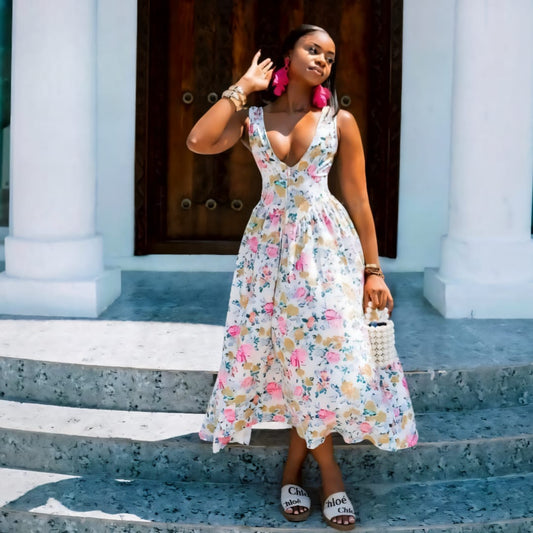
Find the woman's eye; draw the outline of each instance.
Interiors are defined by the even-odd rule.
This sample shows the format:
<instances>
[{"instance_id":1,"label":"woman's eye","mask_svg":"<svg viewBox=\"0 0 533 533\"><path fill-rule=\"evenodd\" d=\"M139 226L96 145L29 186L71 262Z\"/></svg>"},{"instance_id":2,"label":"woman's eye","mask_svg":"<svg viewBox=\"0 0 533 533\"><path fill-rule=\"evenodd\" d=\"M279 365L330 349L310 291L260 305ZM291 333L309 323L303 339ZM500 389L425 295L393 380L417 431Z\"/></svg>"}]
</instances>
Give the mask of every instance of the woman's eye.
<instances>
[{"instance_id":1,"label":"woman's eye","mask_svg":"<svg viewBox=\"0 0 533 533\"><path fill-rule=\"evenodd\" d=\"M315 47L311 47L308 49L310 53L316 55L318 53L316 48Z\"/></svg>"},{"instance_id":2,"label":"woman's eye","mask_svg":"<svg viewBox=\"0 0 533 533\"><path fill-rule=\"evenodd\" d=\"M327 61L329 65L332 65L334 63L334 59L330 58L327 58Z\"/></svg>"}]
</instances>

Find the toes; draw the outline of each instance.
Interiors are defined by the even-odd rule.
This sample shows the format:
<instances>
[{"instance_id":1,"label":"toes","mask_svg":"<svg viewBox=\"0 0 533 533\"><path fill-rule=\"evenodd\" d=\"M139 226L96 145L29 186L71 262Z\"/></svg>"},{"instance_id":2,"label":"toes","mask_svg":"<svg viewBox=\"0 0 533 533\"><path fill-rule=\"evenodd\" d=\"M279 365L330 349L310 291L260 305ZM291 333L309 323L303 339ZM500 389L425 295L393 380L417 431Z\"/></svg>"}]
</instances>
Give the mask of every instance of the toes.
<instances>
[{"instance_id":1,"label":"toes","mask_svg":"<svg viewBox=\"0 0 533 533\"><path fill-rule=\"evenodd\" d=\"M286 510L287 513L296 515L304 513L308 510L308 508L301 506L297 506L299 507L291 507Z\"/></svg>"},{"instance_id":2,"label":"toes","mask_svg":"<svg viewBox=\"0 0 533 533\"><path fill-rule=\"evenodd\" d=\"M355 517L350 515L342 515L344 516L340 516L332 518L332 522L339 524L347 525L356 523L355 522Z\"/></svg>"},{"instance_id":3,"label":"toes","mask_svg":"<svg viewBox=\"0 0 533 533\"><path fill-rule=\"evenodd\" d=\"M295 506L291 507L287 507L284 511L285 513L290 514L297 515L302 514L308 511L308 508L304 506Z\"/></svg>"}]
</instances>

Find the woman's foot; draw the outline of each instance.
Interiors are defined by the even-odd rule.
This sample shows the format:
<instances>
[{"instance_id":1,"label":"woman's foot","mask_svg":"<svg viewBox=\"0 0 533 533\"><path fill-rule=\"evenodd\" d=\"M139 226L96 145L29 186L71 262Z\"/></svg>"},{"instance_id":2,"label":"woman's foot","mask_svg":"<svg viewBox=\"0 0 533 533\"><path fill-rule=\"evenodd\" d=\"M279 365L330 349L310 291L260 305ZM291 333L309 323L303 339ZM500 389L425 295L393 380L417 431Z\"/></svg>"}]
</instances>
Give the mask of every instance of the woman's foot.
<instances>
[{"instance_id":1,"label":"woman's foot","mask_svg":"<svg viewBox=\"0 0 533 533\"><path fill-rule=\"evenodd\" d=\"M328 498L322 499L322 511L324 519L329 526L338 530L347 531L355 528L355 515L351 501L345 492L343 491L331 494ZM349 517L347 524L345 520L339 520L339 518L345 516Z\"/></svg>"},{"instance_id":2,"label":"woman's foot","mask_svg":"<svg viewBox=\"0 0 533 533\"><path fill-rule=\"evenodd\" d=\"M282 513L287 520L294 522L306 520L310 513L310 498L304 489L300 486L296 484L286 484L282 486L281 493L281 501Z\"/></svg>"},{"instance_id":3,"label":"woman's foot","mask_svg":"<svg viewBox=\"0 0 533 533\"><path fill-rule=\"evenodd\" d=\"M284 487L287 485L293 485L297 486L307 495L301 487L302 483L302 467L308 452L305 440L300 438L294 428L291 429L289 448L287 460L284 467L281 485ZM288 506L283 509L284 513L293 517L305 515L305 519L309 515L310 509L309 505L298 505ZM295 494L290 496L295 496L294 501L299 495ZM292 492L297 492L296 489L292 489Z\"/></svg>"},{"instance_id":4,"label":"woman's foot","mask_svg":"<svg viewBox=\"0 0 533 533\"><path fill-rule=\"evenodd\" d=\"M287 482L283 479L282 484L282 505L284 514L292 515L296 516L304 514L309 514L310 508L310 503L303 498L309 498L305 490L301 486L301 480L291 481ZM283 490L287 485L289 488L289 498L284 498ZM290 505L290 501L295 502L299 500L303 503L307 503L307 505ZM289 502L284 505L284 502Z\"/></svg>"},{"instance_id":5,"label":"woman's foot","mask_svg":"<svg viewBox=\"0 0 533 533\"><path fill-rule=\"evenodd\" d=\"M323 444L310 451L317 462L321 473L322 483L322 495L324 501L332 495L339 492L344 492L344 484L342 478L342 474L338 465L334 457L333 441L331 435L327 436ZM354 514L348 513L336 515L331 517L332 527L336 527L332 524L342 526L342 529L352 529L355 523L355 518Z\"/></svg>"},{"instance_id":6,"label":"woman's foot","mask_svg":"<svg viewBox=\"0 0 533 533\"><path fill-rule=\"evenodd\" d=\"M328 467L321 468L322 486L322 495L324 502L331 496L338 493L344 493L344 484L342 478L342 474L338 465L334 460ZM353 526L355 523L355 516L352 512L347 514L337 515L332 516L330 520L333 524L337 524L343 526ZM348 501L344 503L348 505L340 505L336 508L348 509L352 507L348 499Z\"/></svg>"}]
</instances>

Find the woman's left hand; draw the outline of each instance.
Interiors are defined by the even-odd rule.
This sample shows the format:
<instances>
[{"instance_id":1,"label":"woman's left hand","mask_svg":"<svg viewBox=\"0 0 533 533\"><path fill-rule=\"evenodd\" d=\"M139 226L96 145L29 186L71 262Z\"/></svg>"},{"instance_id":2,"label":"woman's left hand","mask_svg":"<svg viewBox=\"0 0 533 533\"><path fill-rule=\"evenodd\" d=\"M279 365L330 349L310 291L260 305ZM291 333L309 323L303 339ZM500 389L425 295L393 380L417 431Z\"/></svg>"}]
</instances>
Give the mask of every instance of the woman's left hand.
<instances>
[{"instance_id":1,"label":"woman's left hand","mask_svg":"<svg viewBox=\"0 0 533 533\"><path fill-rule=\"evenodd\" d=\"M382 309L386 306L391 315L394 304L391 293L384 280L384 279L376 275L365 275L363 303L364 312L366 310L369 302L371 301L377 309Z\"/></svg>"}]
</instances>

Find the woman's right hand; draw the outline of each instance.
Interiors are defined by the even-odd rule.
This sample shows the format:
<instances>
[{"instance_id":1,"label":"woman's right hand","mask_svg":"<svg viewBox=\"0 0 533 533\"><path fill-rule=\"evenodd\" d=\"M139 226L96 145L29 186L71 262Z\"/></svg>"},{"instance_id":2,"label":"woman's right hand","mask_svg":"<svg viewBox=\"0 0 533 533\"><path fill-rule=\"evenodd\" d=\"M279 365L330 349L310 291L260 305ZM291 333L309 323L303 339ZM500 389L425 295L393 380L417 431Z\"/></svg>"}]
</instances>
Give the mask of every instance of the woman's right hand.
<instances>
[{"instance_id":1,"label":"woman's right hand","mask_svg":"<svg viewBox=\"0 0 533 533\"><path fill-rule=\"evenodd\" d=\"M268 88L273 72L273 64L272 59L268 58L258 63L261 52L260 49L255 55L250 66L246 72L237 83L243 90L247 94L257 91L261 91Z\"/></svg>"}]
</instances>

